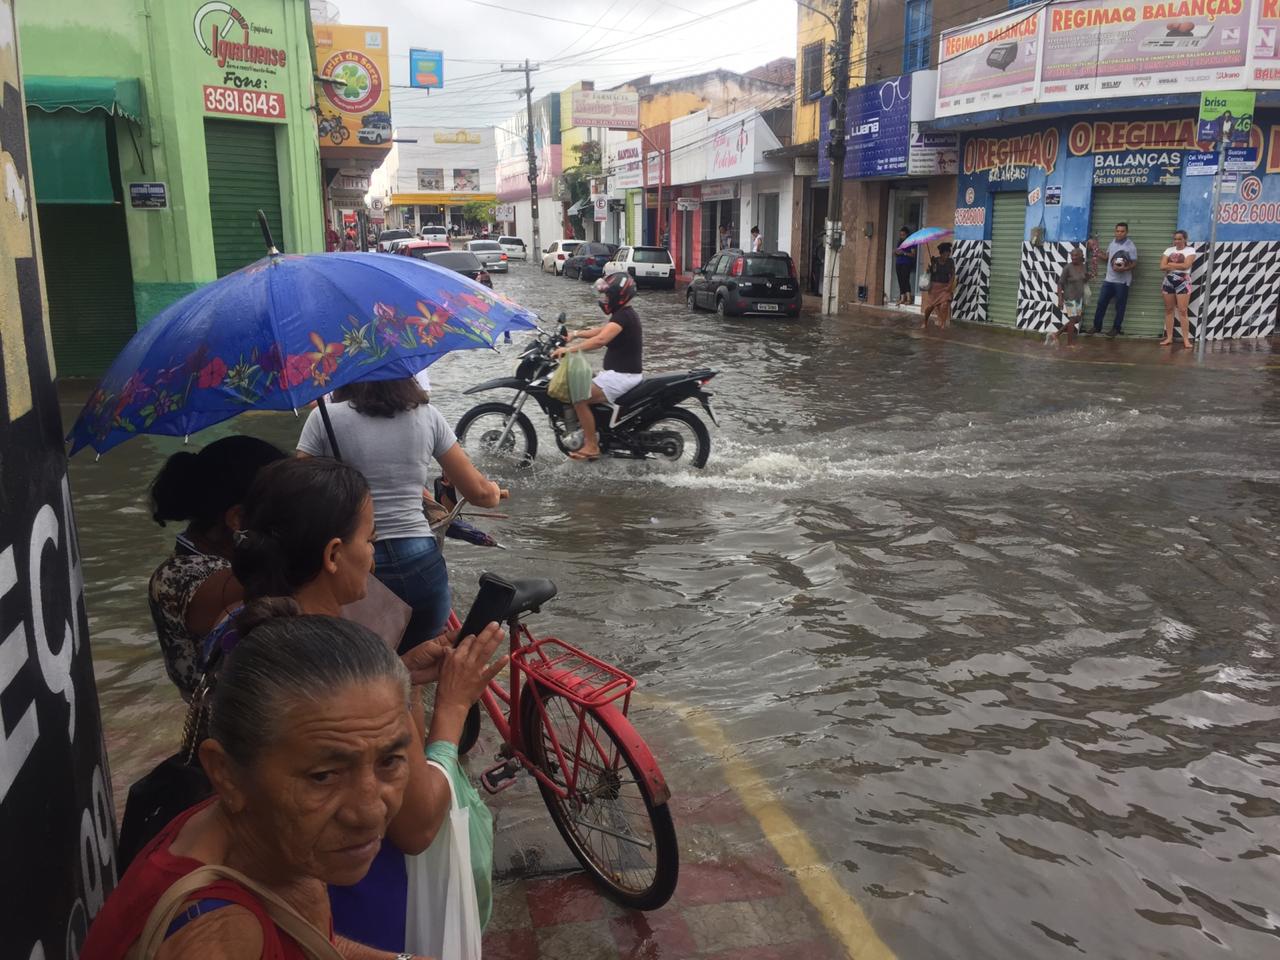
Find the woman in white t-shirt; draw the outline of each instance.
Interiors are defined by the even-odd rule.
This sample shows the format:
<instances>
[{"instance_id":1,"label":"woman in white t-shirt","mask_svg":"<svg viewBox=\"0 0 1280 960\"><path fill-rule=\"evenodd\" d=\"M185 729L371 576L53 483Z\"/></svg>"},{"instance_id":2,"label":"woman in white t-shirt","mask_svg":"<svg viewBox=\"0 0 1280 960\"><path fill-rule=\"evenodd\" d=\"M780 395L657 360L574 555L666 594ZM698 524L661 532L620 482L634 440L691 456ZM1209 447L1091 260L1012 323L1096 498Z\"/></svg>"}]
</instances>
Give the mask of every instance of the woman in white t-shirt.
<instances>
[{"instance_id":1,"label":"woman in white t-shirt","mask_svg":"<svg viewBox=\"0 0 1280 960\"><path fill-rule=\"evenodd\" d=\"M1161 269L1164 274L1161 287L1165 310L1165 330L1160 345L1172 345L1176 317L1180 317L1183 346L1190 346L1189 303L1191 292L1191 272L1197 253L1188 243L1186 231L1178 230L1174 232L1173 245L1162 252Z\"/></svg>"},{"instance_id":2,"label":"woman in white t-shirt","mask_svg":"<svg viewBox=\"0 0 1280 960\"><path fill-rule=\"evenodd\" d=\"M414 610L401 644L401 653L443 632L451 607L446 565L422 507L433 458L459 493L478 507L492 507L509 494L497 484L484 477L458 443L452 430L413 377L398 380L352 384L337 391L329 411L341 459L360 471L368 482L373 503L377 541L374 548L375 576ZM311 412L297 444L298 455L333 456L318 409Z\"/></svg>"}]
</instances>

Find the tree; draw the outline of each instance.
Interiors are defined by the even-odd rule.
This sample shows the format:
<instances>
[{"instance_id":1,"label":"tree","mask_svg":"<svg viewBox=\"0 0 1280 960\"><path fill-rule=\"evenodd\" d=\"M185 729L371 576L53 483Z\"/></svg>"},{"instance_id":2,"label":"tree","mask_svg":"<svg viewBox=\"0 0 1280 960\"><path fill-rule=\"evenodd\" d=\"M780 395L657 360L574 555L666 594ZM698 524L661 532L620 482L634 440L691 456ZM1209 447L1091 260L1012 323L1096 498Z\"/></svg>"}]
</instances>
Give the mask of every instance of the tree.
<instances>
[{"instance_id":1,"label":"tree","mask_svg":"<svg viewBox=\"0 0 1280 960\"><path fill-rule=\"evenodd\" d=\"M463 213L465 221L469 224L473 223L480 224L487 224L490 219L491 206L488 202L482 201L471 201L463 206Z\"/></svg>"},{"instance_id":2,"label":"tree","mask_svg":"<svg viewBox=\"0 0 1280 960\"><path fill-rule=\"evenodd\" d=\"M601 149L600 143L593 141L587 141L571 148L576 157L576 164L564 172L563 179L567 196L566 209L577 203L590 198L590 180L602 176ZM578 222L575 231L581 240L586 234L583 214L579 213L569 218Z\"/></svg>"}]
</instances>

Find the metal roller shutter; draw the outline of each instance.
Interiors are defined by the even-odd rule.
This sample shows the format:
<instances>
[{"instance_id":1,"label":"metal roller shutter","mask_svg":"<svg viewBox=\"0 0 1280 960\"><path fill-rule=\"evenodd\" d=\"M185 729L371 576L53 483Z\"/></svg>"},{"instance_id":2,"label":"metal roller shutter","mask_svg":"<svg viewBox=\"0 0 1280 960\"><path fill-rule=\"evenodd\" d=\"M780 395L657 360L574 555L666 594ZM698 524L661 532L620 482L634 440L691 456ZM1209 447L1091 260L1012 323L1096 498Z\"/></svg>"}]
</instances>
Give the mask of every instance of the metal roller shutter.
<instances>
[{"instance_id":1,"label":"metal roller shutter","mask_svg":"<svg viewBox=\"0 0 1280 960\"><path fill-rule=\"evenodd\" d=\"M1020 192L994 194L990 284L988 299L988 320L995 324L1012 327L1016 326L1018 289L1026 218L1026 196Z\"/></svg>"},{"instance_id":2,"label":"metal roller shutter","mask_svg":"<svg viewBox=\"0 0 1280 960\"><path fill-rule=\"evenodd\" d=\"M1089 229L1104 248L1114 239L1114 227L1117 222L1128 222L1130 237L1138 250L1138 261L1128 299L1123 330L1127 336L1157 336L1163 333L1164 313L1160 287L1162 276L1159 270L1161 252L1172 244L1172 235L1177 226L1179 191L1175 188L1094 188ZM1105 319L1104 330L1112 329L1114 313L1111 307ZM1094 304L1101 289L1102 275L1093 285ZM1086 321L1092 322L1092 304L1086 310Z\"/></svg>"},{"instance_id":3,"label":"metal roller shutter","mask_svg":"<svg viewBox=\"0 0 1280 960\"><path fill-rule=\"evenodd\" d=\"M55 359L59 377L88 377L101 375L136 331L137 325L128 240L123 207L116 204L40 204L38 210L42 254Z\"/></svg>"},{"instance_id":4,"label":"metal roller shutter","mask_svg":"<svg viewBox=\"0 0 1280 960\"><path fill-rule=\"evenodd\" d=\"M277 246L284 248L284 242L275 134L273 124L206 119L205 134L209 181L209 195L217 273L219 278L265 256L266 251L256 214L261 209L265 213Z\"/></svg>"}]
</instances>

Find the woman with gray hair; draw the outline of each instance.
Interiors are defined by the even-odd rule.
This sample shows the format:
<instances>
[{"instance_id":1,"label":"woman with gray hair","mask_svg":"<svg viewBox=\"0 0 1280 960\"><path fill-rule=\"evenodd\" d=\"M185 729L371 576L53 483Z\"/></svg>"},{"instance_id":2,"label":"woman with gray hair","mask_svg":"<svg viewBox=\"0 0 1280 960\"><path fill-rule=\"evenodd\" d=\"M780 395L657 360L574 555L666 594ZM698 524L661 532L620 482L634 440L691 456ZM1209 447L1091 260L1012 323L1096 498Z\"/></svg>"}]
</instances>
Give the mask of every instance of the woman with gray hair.
<instances>
[{"instance_id":1,"label":"woman with gray hair","mask_svg":"<svg viewBox=\"0 0 1280 960\"><path fill-rule=\"evenodd\" d=\"M378 637L355 623L328 616L302 615L292 600L255 601L240 617L240 640L219 675L212 694L208 736L198 748L216 796L178 816L134 861L97 917L80 954L82 960L218 958L222 960L389 960L397 955L333 936L327 884L352 885L364 877L404 799L416 738L410 713L410 677L404 664ZM502 635L497 624L446 653L440 665L433 733L459 732L465 713L500 665L486 666Z\"/></svg>"}]
</instances>

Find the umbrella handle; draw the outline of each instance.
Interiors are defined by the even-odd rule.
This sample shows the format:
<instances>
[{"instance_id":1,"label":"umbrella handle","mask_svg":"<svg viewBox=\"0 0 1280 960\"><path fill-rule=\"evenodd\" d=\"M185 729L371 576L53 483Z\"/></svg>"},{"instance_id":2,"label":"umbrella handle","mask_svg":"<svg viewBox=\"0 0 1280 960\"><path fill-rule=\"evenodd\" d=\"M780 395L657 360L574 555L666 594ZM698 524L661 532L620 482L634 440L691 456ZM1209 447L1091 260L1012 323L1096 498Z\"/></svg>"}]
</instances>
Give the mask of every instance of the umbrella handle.
<instances>
[{"instance_id":1,"label":"umbrella handle","mask_svg":"<svg viewBox=\"0 0 1280 960\"><path fill-rule=\"evenodd\" d=\"M320 413L334 459L341 462L342 458L325 400L322 395L317 401L317 405Z\"/></svg>"},{"instance_id":2,"label":"umbrella handle","mask_svg":"<svg viewBox=\"0 0 1280 960\"><path fill-rule=\"evenodd\" d=\"M268 221L264 211L260 209L257 212L257 218L267 249L268 255L276 255L280 253L273 239ZM326 414L325 419L327 424L328 419Z\"/></svg>"}]
</instances>

